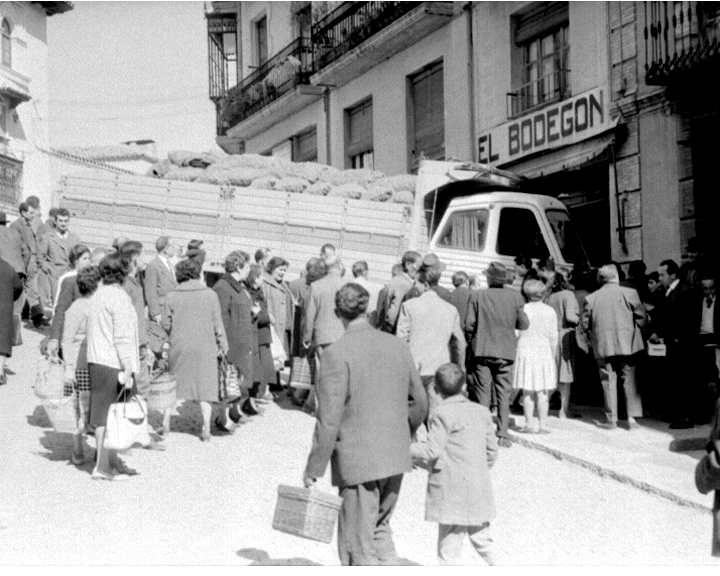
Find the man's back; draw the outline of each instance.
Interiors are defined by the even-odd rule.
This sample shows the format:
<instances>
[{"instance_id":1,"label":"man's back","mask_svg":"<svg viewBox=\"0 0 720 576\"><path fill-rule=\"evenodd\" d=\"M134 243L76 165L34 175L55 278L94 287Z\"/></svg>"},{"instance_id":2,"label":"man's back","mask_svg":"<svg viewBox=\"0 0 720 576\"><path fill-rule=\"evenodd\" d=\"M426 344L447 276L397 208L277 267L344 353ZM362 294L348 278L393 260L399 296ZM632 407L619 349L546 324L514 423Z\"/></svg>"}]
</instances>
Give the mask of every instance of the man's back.
<instances>
[{"instance_id":1,"label":"man's back","mask_svg":"<svg viewBox=\"0 0 720 576\"><path fill-rule=\"evenodd\" d=\"M12 266L16 273L21 274L25 274L26 270L23 258L22 244L22 240L17 230L0 225L0 257Z\"/></svg>"},{"instance_id":2,"label":"man's back","mask_svg":"<svg viewBox=\"0 0 720 576\"><path fill-rule=\"evenodd\" d=\"M475 357L486 357L506 359L514 361L517 348L517 339L515 335L515 329L525 330L530 325L526 315L522 309L525 303L523 297L517 292L509 288L491 287L484 290L474 291L470 299L465 326L466 337L470 343Z\"/></svg>"},{"instance_id":3,"label":"man's back","mask_svg":"<svg viewBox=\"0 0 720 576\"><path fill-rule=\"evenodd\" d=\"M338 486L353 485L389 477L412 469L410 457L410 428L408 419L416 426L424 419L427 408L427 399L407 344L396 337L376 331L367 322L363 321L350 326L343 337L325 350L317 387L318 401L317 422L312 451L308 463L308 471L315 477L321 477L332 454L332 483ZM413 396L414 404L408 409L408 397Z\"/></svg>"},{"instance_id":4,"label":"man's back","mask_svg":"<svg viewBox=\"0 0 720 576\"><path fill-rule=\"evenodd\" d=\"M337 292L347 281L340 276L339 270L331 269L326 276L314 282L310 286L306 308L304 342L311 342L315 345L323 345L332 343L338 340L344 333L342 322L335 314L335 296Z\"/></svg>"},{"instance_id":5,"label":"man's back","mask_svg":"<svg viewBox=\"0 0 720 576\"><path fill-rule=\"evenodd\" d=\"M598 290L588 295L585 304L584 320L585 326L590 332L594 357L599 358L630 355L643 350L643 340L636 326L641 327L645 324L645 311L636 290L611 283L604 285Z\"/></svg>"},{"instance_id":6,"label":"man's back","mask_svg":"<svg viewBox=\"0 0 720 576\"><path fill-rule=\"evenodd\" d=\"M455 306L458 311L462 328L464 329L464 326L467 314L470 299L473 293L473 291L468 287L460 286L450 293L448 302Z\"/></svg>"}]
</instances>

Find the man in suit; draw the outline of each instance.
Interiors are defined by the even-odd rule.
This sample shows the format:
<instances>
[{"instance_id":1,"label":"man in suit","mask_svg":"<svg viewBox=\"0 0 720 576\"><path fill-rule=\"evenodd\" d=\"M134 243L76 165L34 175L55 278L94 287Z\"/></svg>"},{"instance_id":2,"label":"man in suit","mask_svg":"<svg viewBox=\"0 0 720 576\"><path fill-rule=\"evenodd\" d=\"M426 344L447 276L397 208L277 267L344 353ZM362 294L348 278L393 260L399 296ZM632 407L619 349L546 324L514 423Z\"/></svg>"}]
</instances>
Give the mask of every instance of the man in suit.
<instances>
[{"instance_id":1,"label":"man in suit","mask_svg":"<svg viewBox=\"0 0 720 576\"><path fill-rule=\"evenodd\" d=\"M635 418L643 416L641 400L637 390L635 379L636 355L644 349L644 345L641 330L646 324L646 312L635 289L620 286L619 274L615 265L609 264L599 268L598 277L601 288L587 296L583 312L583 325L586 333L590 335L593 353L599 368L605 401L606 422L598 424L601 428L616 429L618 420L617 395L618 374L622 380L626 403L628 428L631 430L639 428Z\"/></svg>"},{"instance_id":2,"label":"man in suit","mask_svg":"<svg viewBox=\"0 0 720 576\"><path fill-rule=\"evenodd\" d=\"M403 254L401 263L403 270L399 275L393 276L388 286L383 305L384 313L384 317L380 319L383 331L395 334L401 304L406 293L412 288L415 276L421 264L422 258L419 253L412 251L408 251Z\"/></svg>"},{"instance_id":3,"label":"man in suit","mask_svg":"<svg viewBox=\"0 0 720 576\"><path fill-rule=\"evenodd\" d=\"M473 292L469 304L465 325L465 336L471 347L472 356L468 363L468 397L490 409L492 394L494 388L498 410L498 445L502 447L511 447L511 441L508 433L510 397L512 392L512 366L516 357L517 345L516 329L525 330L529 327L529 320L523 309L525 302L522 296L516 291L505 286L508 277L506 268L502 263L492 262L486 271L488 289Z\"/></svg>"},{"instance_id":4,"label":"man in suit","mask_svg":"<svg viewBox=\"0 0 720 576\"><path fill-rule=\"evenodd\" d=\"M167 335L161 324L163 307L167 296L177 285L174 267L170 259L175 250L167 236L160 236L156 242L157 256L146 265L144 283L145 300L147 301L149 321L147 325L148 343L151 350L156 354L160 354L162 350L162 345L167 339Z\"/></svg>"},{"instance_id":5,"label":"man in suit","mask_svg":"<svg viewBox=\"0 0 720 576\"><path fill-rule=\"evenodd\" d=\"M335 309L345 328L345 334L326 350L317 385L318 411L312 447L304 474L304 485L310 488L324 473L331 462L332 484L338 487L343 501L338 524L338 547L342 565L395 565L398 561L389 524L399 493L404 473L412 470L410 451L411 435L427 415L427 398L407 343L372 328L367 321L368 292L358 284L350 283L343 286L335 295Z\"/></svg>"},{"instance_id":6,"label":"man in suit","mask_svg":"<svg viewBox=\"0 0 720 576\"><path fill-rule=\"evenodd\" d=\"M396 335L409 343L412 355L420 373L422 382L428 395L429 410L428 419L440 403L440 399L434 387L434 376L439 367L450 362L463 366L465 362L466 343L464 334L461 328L459 314L455 307L441 299L437 293L431 289L431 285L437 283L444 267L438 260L434 266L422 266L416 277L416 284L423 293L418 296L403 303L401 307Z\"/></svg>"},{"instance_id":7,"label":"man in suit","mask_svg":"<svg viewBox=\"0 0 720 576\"><path fill-rule=\"evenodd\" d=\"M469 275L464 271L456 271L452 277L452 283L455 288L450 294L448 302L455 306L458 312L463 331L470 299L473 293L469 286Z\"/></svg>"},{"instance_id":8,"label":"man in suit","mask_svg":"<svg viewBox=\"0 0 720 576\"><path fill-rule=\"evenodd\" d=\"M66 272L70 270L70 263L69 258L70 252L75 245L80 244L80 240L78 236L69 230L70 212L64 208L58 208L55 213L54 220L54 226L42 237L38 256L41 268L49 282L51 299L55 295L59 278Z\"/></svg>"},{"instance_id":9,"label":"man in suit","mask_svg":"<svg viewBox=\"0 0 720 576\"><path fill-rule=\"evenodd\" d=\"M21 251L26 270L25 289L21 298L20 309L24 306L24 301L27 300L30 310L30 317L36 328L44 323L44 309L40 297L38 278L39 271L38 260L38 250L40 239L38 231L39 229L35 223L36 217L36 212L34 207L26 202L22 202L19 207L20 217L11 224L10 229L15 231L21 239Z\"/></svg>"},{"instance_id":10,"label":"man in suit","mask_svg":"<svg viewBox=\"0 0 720 576\"><path fill-rule=\"evenodd\" d=\"M375 314L376 320L376 327L380 330L388 332L385 326L385 320L387 316L387 310L386 306L387 302L387 296L390 284L389 282L381 289L378 295L378 300ZM391 267L391 279L403 273L403 267L401 263L397 263Z\"/></svg>"},{"instance_id":11,"label":"man in suit","mask_svg":"<svg viewBox=\"0 0 720 576\"><path fill-rule=\"evenodd\" d=\"M382 285L376 284L369 280L369 268L366 261L358 261L353 264L351 270L354 278L353 282L357 283L367 290L370 296L368 306L368 320L372 327L377 327L377 309L379 295L382 289Z\"/></svg>"}]
</instances>

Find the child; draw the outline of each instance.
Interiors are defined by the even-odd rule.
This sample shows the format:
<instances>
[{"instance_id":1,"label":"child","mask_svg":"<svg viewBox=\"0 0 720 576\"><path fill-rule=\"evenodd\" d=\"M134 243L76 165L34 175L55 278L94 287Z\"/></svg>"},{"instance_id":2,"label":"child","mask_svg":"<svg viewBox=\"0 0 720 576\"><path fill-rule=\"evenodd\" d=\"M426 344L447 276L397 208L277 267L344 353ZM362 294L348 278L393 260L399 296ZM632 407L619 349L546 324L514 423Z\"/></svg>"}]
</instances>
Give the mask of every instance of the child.
<instances>
[{"instance_id":1,"label":"child","mask_svg":"<svg viewBox=\"0 0 720 576\"><path fill-rule=\"evenodd\" d=\"M465 375L459 365L448 363L441 366L435 374L435 388L441 400L432 417L426 442L412 443L411 451L414 463L427 463L429 471L425 520L439 523L438 544L438 557L442 564L457 564L461 562L463 543L466 533L477 552L490 566L495 564L492 547L493 541L489 533L490 520L496 516L489 471L497 456L498 447L491 415L487 408L471 401L462 393Z\"/></svg>"}]
</instances>

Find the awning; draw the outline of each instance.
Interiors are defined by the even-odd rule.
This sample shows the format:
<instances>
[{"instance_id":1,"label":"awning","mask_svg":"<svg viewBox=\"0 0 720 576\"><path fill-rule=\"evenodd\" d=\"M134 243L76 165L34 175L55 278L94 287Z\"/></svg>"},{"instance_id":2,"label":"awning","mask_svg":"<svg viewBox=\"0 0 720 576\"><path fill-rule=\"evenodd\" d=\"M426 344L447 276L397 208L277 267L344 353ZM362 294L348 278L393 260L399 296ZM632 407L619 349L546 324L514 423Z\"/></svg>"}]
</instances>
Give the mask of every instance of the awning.
<instances>
[{"instance_id":1,"label":"awning","mask_svg":"<svg viewBox=\"0 0 720 576\"><path fill-rule=\"evenodd\" d=\"M549 175L559 172L579 169L587 165L609 159L609 147L616 141L616 128L619 122L619 116L610 129L600 135L582 142L551 151L545 152L533 158L515 163L502 166L502 168L531 179Z\"/></svg>"},{"instance_id":2,"label":"awning","mask_svg":"<svg viewBox=\"0 0 720 576\"><path fill-rule=\"evenodd\" d=\"M10 108L14 108L20 103L29 101L31 99L30 95L12 86L5 83L6 84L0 84L0 95L4 96L8 101Z\"/></svg>"}]
</instances>

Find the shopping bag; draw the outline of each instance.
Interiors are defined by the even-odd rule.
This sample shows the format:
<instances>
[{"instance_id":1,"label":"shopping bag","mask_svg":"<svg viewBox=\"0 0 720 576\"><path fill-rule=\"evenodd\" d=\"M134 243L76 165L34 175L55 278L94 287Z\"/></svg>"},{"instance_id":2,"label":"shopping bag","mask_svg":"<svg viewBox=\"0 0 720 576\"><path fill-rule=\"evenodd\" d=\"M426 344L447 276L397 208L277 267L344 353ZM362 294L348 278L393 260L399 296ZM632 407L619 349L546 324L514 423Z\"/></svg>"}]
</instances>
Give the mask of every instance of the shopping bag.
<instances>
[{"instance_id":1,"label":"shopping bag","mask_svg":"<svg viewBox=\"0 0 720 576\"><path fill-rule=\"evenodd\" d=\"M143 446L149 446L152 441L148 433L147 416L147 408L145 402L134 394L130 399L125 399L125 391L123 390L118 397L118 401L110 406L107 422L104 447L113 450L125 450L137 443Z\"/></svg>"},{"instance_id":2,"label":"shopping bag","mask_svg":"<svg viewBox=\"0 0 720 576\"><path fill-rule=\"evenodd\" d=\"M147 404L148 408L159 411L163 411L169 409L174 409L176 404L176 396L177 382L175 376L168 372L160 371L153 374L149 384L149 390L147 394Z\"/></svg>"},{"instance_id":3,"label":"shopping bag","mask_svg":"<svg viewBox=\"0 0 720 576\"><path fill-rule=\"evenodd\" d=\"M63 397L64 375L64 367L62 361L56 358L43 357L37 363L36 377L33 389L36 396L42 400L51 399L58 399Z\"/></svg>"},{"instance_id":4,"label":"shopping bag","mask_svg":"<svg viewBox=\"0 0 720 576\"><path fill-rule=\"evenodd\" d=\"M73 395L55 399L47 399L42 402L42 406L46 412L55 431L59 433L75 433L78 428L78 411L77 398L74 393Z\"/></svg>"},{"instance_id":5,"label":"shopping bag","mask_svg":"<svg viewBox=\"0 0 720 576\"><path fill-rule=\"evenodd\" d=\"M219 386L219 402L232 403L240 399L242 394L241 389L241 378L238 374L237 368L231 363L227 362L227 358L224 354L218 358Z\"/></svg>"},{"instance_id":6,"label":"shopping bag","mask_svg":"<svg viewBox=\"0 0 720 576\"><path fill-rule=\"evenodd\" d=\"M274 327L271 324L271 353L275 370L281 370L284 366L287 356L282 342Z\"/></svg>"},{"instance_id":7,"label":"shopping bag","mask_svg":"<svg viewBox=\"0 0 720 576\"><path fill-rule=\"evenodd\" d=\"M292 367L289 386L292 388L301 389L310 389L312 386L312 375L310 362L307 357L294 357L292 363Z\"/></svg>"}]
</instances>

